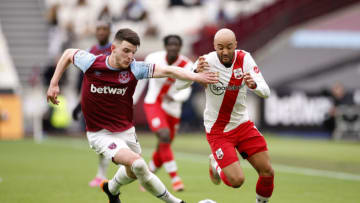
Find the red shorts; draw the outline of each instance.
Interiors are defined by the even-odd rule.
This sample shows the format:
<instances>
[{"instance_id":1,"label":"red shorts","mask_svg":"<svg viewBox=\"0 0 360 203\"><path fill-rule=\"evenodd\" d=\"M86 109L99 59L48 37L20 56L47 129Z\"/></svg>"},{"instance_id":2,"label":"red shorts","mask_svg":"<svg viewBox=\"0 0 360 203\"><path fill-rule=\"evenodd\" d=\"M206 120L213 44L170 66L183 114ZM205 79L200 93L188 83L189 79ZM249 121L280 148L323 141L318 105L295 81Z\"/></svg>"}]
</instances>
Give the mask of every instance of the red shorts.
<instances>
[{"instance_id":1,"label":"red shorts","mask_svg":"<svg viewBox=\"0 0 360 203\"><path fill-rule=\"evenodd\" d=\"M221 134L211 134L207 133L207 139L210 146L215 159L221 168L223 168L239 160L235 149L236 148L237 150L244 159L250 158L253 154L263 151L267 151L267 146L266 142L264 138L251 121L249 121L240 125L235 129L229 132Z\"/></svg>"},{"instance_id":2,"label":"red shorts","mask_svg":"<svg viewBox=\"0 0 360 203\"><path fill-rule=\"evenodd\" d=\"M161 108L161 104L156 103L154 104L144 104L144 108L149 126L152 131L156 132L160 129L165 129L163 128L169 129L171 138L172 140L178 127L178 125L180 121L180 119L169 115Z\"/></svg>"}]
</instances>

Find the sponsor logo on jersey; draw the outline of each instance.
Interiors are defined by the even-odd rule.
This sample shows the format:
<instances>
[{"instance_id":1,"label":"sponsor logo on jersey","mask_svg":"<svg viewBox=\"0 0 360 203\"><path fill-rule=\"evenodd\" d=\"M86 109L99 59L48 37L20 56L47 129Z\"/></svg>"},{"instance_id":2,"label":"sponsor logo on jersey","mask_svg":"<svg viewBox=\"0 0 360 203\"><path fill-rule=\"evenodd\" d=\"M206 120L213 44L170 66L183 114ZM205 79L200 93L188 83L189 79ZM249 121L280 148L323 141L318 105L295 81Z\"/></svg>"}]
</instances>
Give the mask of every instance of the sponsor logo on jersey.
<instances>
[{"instance_id":1,"label":"sponsor logo on jersey","mask_svg":"<svg viewBox=\"0 0 360 203\"><path fill-rule=\"evenodd\" d=\"M224 155L224 154L221 148L220 148L218 149L217 149L215 153L216 153L217 159L222 159Z\"/></svg>"},{"instance_id":2,"label":"sponsor logo on jersey","mask_svg":"<svg viewBox=\"0 0 360 203\"><path fill-rule=\"evenodd\" d=\"M119 73L119 77L118 79L120 83L124 84L130 81L131 76L130 75L129 71L122 71Z\"/></svg>"},{"instance_id":3,"label":"sponsor logo on jersey","mask_svg":"<svg viewBox=\"0 0 360 203\"><path fill-rule=\"evenodd\" d=\"M242 69L240 68L235 69L233 70L234 76L236 79L241 79L243 76L244 75Z\"/></svg>"},{"instance_id":4,"label":"sponsor logo on jersey","mask_svg":"<svg viewBox=\"0 0 360 203\"><path fill-rule=\"evenodd\" d=\"M222 82L219 81L219 82L215 84L211 84L210 87L210 91L215 95L220 95L225 94L223 93L227 90L234 91L240 90L244 85L244 84L240 86L232 85L228 86L224 86Z\"/></svg>"},{"instance_id":5,"label":"sponsor logo on jersey","mask_svg":"<svg viewBox=\"0 0 360 203\"><path fill-rule=\"evenodd\" d=\"M94 86L96 85L91 84L90 92L92 93L105 94L114 94L112 95L118 94L122 96L124 96L128 87L122 88L114 88L109 86L99 87Z\"/></svg>"}]
</instances>

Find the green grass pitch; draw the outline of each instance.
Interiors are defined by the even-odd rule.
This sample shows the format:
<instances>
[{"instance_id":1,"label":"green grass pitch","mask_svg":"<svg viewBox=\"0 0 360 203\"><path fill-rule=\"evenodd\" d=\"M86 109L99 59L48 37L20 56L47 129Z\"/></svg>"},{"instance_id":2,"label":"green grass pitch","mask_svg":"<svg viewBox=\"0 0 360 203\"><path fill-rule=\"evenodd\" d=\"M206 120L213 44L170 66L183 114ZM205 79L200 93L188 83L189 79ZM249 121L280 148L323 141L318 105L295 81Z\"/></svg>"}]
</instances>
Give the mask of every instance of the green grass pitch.
<instances>
[{"instance_id":1,"label":"green grass pitch","mask_svg":"<svg viewBox=\"0 0 360 203\"><path fill-rule=\"evenodd\" d=\"M106 196L97 188L89 188L88 183L96 173L97 165L97 155L89 147L85 137L77 138L63 136L59 137L48 137L40 144L35 144L31 138L19 141L0 141L0 203L102 203L107 202ZM275 171L275 189L270 202L279 203L360 203L360 143L346 142L335 142L324 140L309 140L265 135L269 145L270 153ZM184 179L185 191L180 193L172 193L190 203L196 203L200 200L208 198L220 203L255 203L255 187L257 179L257 175L254 170L246 161L241 160L246 178L245 184L239 189L228 188L223 184L216 186L211 183L208 177L208 155L210 151L204 135L191 134L177 136L173 146L179 169L179 175ZM162 202L148 193L139 191L139 183L136 181L122 189L121 199L123 203L143 203ZM156 141L154 135L137 133L143 148L143 155L148 162ZM157 174L170 190L170 179L162 168ZM112 177L116 170L116 166L112 164L108 172L108 176Z\"/></svg>"}]
</instances>

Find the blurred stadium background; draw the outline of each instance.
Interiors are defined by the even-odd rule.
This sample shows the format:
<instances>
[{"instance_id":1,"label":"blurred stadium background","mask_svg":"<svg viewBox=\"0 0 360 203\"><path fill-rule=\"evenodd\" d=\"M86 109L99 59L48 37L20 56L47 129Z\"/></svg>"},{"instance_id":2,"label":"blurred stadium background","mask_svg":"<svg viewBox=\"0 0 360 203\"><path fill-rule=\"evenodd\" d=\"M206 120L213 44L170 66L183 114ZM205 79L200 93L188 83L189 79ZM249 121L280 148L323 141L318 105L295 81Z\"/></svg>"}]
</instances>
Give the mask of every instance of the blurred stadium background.
<instances>
[{"instance_id":1,"label":"blurred stadium background","mask_svg":"<svg viewBox=\"0 0 360 203\"><path fill-rule=\"evenodd\" d=\"M248 94L248 104L252 118L267 138L278 178L273 202L359 202L360 174L360 81L360 0L139 0L0 0L0 202L51 202L55 196L57 202L103 202L103 196L85 185L96 169L96 158L87 146L81 122L73 122L71 114L79 99L76 89L78 69L69 68L66 79L62 82L63 106L59 109L46 104L46 89L57 59L65 48L76 48L87 49L96 43L94 32L97 19L112 21L112 32L123 27L129 27L138 32L142 41L136 57L140 61L151 52L163 49L162 38L168 34L179 34L184 40L182 52L194 61L199 56L213 50L212 42L215 32L222 27L230 28L236 33L239 47L252 53L272 91L270 99L262 100L251 93ZM195 85L190 99L184 103L180 133L175 144L176 151L188 190L181 195L192 203L209 197L219 203L235 201L251 202L254 198L255 173L244 164L249 178L245 188L237 192L222 186L221 189L208 185L206 154L210 153L203 135L202 115L204 106L204 95L201 86ZM145 158L154 145L154 137L150 135L142 109L142 100L135 107L135 121L140 140L144 145ZM126 195L126 202L150 202L154 201L131 196ZM136 194L138 190L136 184L128 189L130 194ZM50 196L42 197L47 192ZM166 176L160 175L166 181Z\"/></svg>"}]
</instances>

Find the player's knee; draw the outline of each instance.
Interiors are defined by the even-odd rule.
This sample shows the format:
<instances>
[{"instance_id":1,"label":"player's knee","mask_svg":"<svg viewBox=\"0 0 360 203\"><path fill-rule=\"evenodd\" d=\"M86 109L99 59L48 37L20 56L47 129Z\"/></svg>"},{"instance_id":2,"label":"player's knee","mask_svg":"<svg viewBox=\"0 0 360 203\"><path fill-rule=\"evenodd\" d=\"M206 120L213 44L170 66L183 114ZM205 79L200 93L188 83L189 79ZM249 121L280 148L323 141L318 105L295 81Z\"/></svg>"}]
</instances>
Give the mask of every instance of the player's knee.
<instances>
[{"instance_id":1,"label":"player's knee","mask_svg":"<svg viewBox=\"0 0 360 203\"><path fill-rule=\"evenodd\" d=\"M232 187L237 188L241 187L245 181L245 177L240 175L236 176L233 176L229 178L228 177L230 184L231 182Z\"/></svg>"},{"instance_id":2,"label":"player's knee","mask_svg":"<svg viewBox=\"0 0 360 203\"><path fill-rule=\"evenodd\" d=\"M160 142L165 143L170 143L171 141L170 135L170 131L167 129L160 129L157 133L158 137Z\"/></svg>"},{"instance_id":3,"label":"player's knee","mask_svg":"<svg viewBox=\"0 0 360 203\"><path fill-rule=\"evenodd\" d=\"M274 175L274 171L272 167L271 166L267 166L260 170L259 175L262 176L273 177Z\"/></svg>"},{"instance_id":4,"label":"player's knee","mask_svg":"<svg viewBox=\"0 0 360 203\"><path fill-rule=\"evenodd\" d=\"M131 170L135 175L138 179L145 180L150 174L150 172L144 159L141 158L134 161L131 166Z\"/></svg>"},{"instance_id":5,"label":"player's knee","mask_svg":"<svg viewBox=\"0 0 360 203\"><path fill-rule=\"evenodd\" d=\"M137 179L136 175L135 175L131 169L131 167L127 166L125 166L126 170L126 173L128 177L135 179Z\"/></svg>"}]
</instances>

